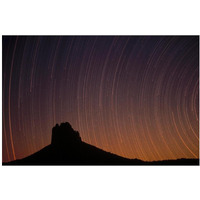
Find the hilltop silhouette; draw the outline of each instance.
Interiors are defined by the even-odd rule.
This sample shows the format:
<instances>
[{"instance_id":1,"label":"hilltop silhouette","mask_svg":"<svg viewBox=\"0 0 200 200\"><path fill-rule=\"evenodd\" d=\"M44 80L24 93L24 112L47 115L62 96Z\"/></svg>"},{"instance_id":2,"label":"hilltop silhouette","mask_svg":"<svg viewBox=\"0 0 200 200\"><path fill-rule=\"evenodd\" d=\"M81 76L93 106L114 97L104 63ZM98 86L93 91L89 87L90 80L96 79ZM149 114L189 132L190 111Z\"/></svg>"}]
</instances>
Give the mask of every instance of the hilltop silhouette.
<instances>
[{"instance_id":1,"label":"hilltop silhouette","mask_svg":"<svg viewBox=\"0 0 200 200\"><path fill-rule=\"evenodd\" d=\"M51 144L45 147L39 151L25 158L13 161L7 163L3 163L3 165L199 165L199 159L186 159L170 160L147 162L136 159L130 159L119 156L103 150L82 141L79 132L74 130L70 124L67 122L65 123L61 123L61 125L56 124L56 126L52 128L52 133Z\"/></svg>"}]
</instances>

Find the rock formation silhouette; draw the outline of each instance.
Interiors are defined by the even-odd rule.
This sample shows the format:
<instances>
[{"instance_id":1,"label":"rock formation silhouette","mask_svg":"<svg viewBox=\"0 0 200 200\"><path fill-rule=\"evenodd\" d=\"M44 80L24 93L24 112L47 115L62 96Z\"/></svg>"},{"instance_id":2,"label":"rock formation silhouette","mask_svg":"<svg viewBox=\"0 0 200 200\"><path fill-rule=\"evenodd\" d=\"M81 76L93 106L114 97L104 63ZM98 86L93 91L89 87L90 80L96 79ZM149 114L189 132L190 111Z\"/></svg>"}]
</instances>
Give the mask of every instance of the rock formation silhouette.
<instances>
[{"instance_id":1,"label":"rock formation silhouette","mask_svg":"<svg viewBox=\"0 0 200 200\"><path fill-rule=\"evenodd\" d=\"M59 147L61 146L63 147L74 146L80 143L81 142L81 138L79 132L74 130L68 122L64 122L66 123L61 123L60 127L57 123L56 125L52 130L52 139L51 144Z\"/></svg>"},{"instance_id":2,"label":"rock formation silhouette","mask_svg":"<svg viewBox=\"0 0 200 200\"><path fill-rule=\"evenodd\" d=\"M18 160L12 161L7 163L3 163L3 165L199 165L199 159L186 159L170 160L149 162L141 161L143 160L125 158L100 149L96 147L86 143L82 141L79 132L74 130L71 125L67 122L59 124L52 128L52 133L51 144L45 147L39 151L25 158Z\"/></svg>"}]
</instances>

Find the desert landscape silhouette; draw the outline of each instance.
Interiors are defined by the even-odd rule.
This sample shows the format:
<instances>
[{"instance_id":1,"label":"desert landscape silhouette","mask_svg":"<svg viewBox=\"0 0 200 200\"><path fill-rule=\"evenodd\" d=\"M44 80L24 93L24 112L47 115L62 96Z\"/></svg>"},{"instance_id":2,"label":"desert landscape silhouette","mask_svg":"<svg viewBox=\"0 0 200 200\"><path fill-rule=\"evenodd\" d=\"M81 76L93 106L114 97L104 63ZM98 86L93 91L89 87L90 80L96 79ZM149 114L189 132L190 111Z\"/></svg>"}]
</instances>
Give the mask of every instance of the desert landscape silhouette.
<instances>
[{"instance_id":1,"label":"desert landscape silhouette","mask_svg":"<svg viewBox=\"0 0 200 200\"><path fill-rule=\"evenodd\" d=\"M27 157L2 164L5 165L199 165L199 159L188 159L166 160L149 162L136 159L131 159L125 158L109 152L107 152L92 145L84 142L81 139L79 132L73 129L69 122L66 122L59 125L57 123L56 126L52 128L52 133L51 144L45 147L39 151Z\"/></svg>"},{"instance_id":2,"label":"desert landscape silhouette","mask_svg":"<svg viewBox=\"0 0 200 200\"><path fill-rule=\"evenodd\" d=\"M2 87L2 164L59 165L130 165L153 165L168 164L177 165L198 164L199 154L199 36L194 36L3 36L2 41Z\"/></svg>"}]
</instances>

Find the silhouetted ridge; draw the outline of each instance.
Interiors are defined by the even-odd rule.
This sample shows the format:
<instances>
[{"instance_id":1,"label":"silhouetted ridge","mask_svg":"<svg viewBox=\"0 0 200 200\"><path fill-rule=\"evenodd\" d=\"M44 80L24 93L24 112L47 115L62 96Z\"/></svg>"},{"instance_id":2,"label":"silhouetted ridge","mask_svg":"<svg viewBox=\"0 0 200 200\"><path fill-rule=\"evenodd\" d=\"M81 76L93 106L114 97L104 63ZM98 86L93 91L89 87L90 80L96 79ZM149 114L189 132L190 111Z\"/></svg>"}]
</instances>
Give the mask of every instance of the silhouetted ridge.
<instances>
[{"instance_id":1,"label":"silhouetted ridge","mask_svg":"<svg viewBox=\"0 0 200 200\"><path fill-rule=\"evenodd\" d=\"M168 160L148 162L137 159L130 159L119 156L103 150L92 145L82 142L79 132L74 130L70 124L67 122L65 123L61 123L60 125L56 124L56 126L52 128L52 133L51 144L45 147L39 151L25 158L9 162L10 163L3 163L3 165L199 165L199 159L188 159Z\"/></svg>"}]
</instances>

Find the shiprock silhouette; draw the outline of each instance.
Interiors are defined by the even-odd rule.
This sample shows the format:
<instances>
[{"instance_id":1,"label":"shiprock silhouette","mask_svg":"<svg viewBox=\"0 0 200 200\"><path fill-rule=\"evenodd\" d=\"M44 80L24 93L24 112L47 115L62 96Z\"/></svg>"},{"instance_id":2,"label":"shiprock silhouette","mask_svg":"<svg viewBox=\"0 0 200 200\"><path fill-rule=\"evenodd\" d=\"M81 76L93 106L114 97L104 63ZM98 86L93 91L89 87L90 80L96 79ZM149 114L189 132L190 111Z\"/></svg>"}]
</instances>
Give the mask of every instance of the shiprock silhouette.
<instances>
[{"instance_id":1,"label":"shiprock silhouette","mask_svg":"<svg viewBox=\"0 0 200 200\"><path fill-rule=\"evenodd\" d=\"M39 151L25 158L18 160L12 161L7 163L3 163L3 165L199 165L199 159L189 159L167 160L162 161L146 162L141 160L135 159L130 159L126 158L107 152L96 147L86 143L82 141L78 131L75 131L68 122L64 123L61 123L61 125L56 124L56 126L52 128L52 133L51 144L45 147Z\"/></svg>"},{"instance_id":2,"label":"shiprock silhouette","mask_svg":"<svg viewBox=\"0 0 200 200\"><path fill-rule=\"evenodd\" d=\"M65 123L63 123L59 126L57 123L56 125L52 130L52 137L51 144L58 147L58 148L61 147L66 148L71 147L71 148L75 147L80 144L81 140L81 138L78 131L74 131L70 124L67 122Z\"/></svg>"}]
</instances>

